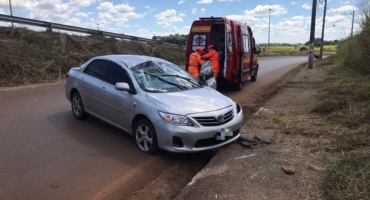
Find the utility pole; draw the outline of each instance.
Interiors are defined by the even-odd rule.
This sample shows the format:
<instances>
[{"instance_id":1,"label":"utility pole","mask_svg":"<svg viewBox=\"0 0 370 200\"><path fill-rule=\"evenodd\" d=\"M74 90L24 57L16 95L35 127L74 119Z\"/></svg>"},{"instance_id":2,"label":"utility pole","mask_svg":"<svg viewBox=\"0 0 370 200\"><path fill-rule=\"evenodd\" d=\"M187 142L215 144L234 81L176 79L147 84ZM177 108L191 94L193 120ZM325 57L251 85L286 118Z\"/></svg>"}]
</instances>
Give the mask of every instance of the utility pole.
<instances>
[{"instance_id":1,"label":"utility pole","mask_svg":"<svg viewBox=\"0 0 370 200\"><path fill-rule=\"evenodd\" d=\"M269 53L270 41L270 15L271 9L269 9L269 23L268 36L268 42L267 53Z\"/></svg>"},{"instance_id":2,"label":"utility pole","mask_svg":"<svg viewBox=\"0 0 370 200\"><path fill-rule=\"evenodd\" d=\"M351 33L351 37L353 37L353 33L354 21L354 17L355 11L353 10L352 18L352 22Z\"/></svg>"},{"instance_id":3,"label":"utility pole","mask_svg":"<svg viewBox=\"0 0 370 200\"><path fill-rule=\"evenodd\" d=\"M11 0L9 0L10 13L11 17L13 17L12 10ZM14 28L14 25L12 21L12 28Z\"/></svg>"},{"instance_id":4,"label":"utility pole","mask_svg":"<svg viewBox=\"0 0 370 200\"><path fill-rule=\"evenodd\" d=\"M327 0L325 0L324 11L323 19L322 32L321 38L320 51L320 59L324 58L323 57L323 52L324 38L325 22L326 14L327 4Z\"/></svg>"},{"instance_id":5,"label":"utility pole","mask_svg":"<svg viewBox=\"0 0 370 200\"><path fill-rule=\"evenodd\" d=\"M309 63L308 68L311 69L313 68L314 50L315 31L315 29L316 14L317 0L313 0L312 9L311 23L310 40L309 56L308 61L309 59Z\"/></svg>"}]
</instances>

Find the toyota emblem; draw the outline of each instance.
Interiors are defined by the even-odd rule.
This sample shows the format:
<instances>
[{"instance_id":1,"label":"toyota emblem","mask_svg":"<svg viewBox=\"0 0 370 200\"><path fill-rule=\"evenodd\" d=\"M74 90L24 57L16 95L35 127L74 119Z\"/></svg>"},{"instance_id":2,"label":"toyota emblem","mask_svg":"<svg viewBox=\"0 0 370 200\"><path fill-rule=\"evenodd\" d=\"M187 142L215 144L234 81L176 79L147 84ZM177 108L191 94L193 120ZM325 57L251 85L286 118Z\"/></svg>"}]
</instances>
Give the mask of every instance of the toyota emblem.
<instances>
[{"instance_id":1,"label":"toyota emblem","mask_svg":"<svg viewBox=\"0 0 370 200\"><path fill-rule=\"evenodd\" d=\"M225 115L221 114L217 116L217 120L221 122L224 121L224 116Z\"/></svg>"}]
</instances>

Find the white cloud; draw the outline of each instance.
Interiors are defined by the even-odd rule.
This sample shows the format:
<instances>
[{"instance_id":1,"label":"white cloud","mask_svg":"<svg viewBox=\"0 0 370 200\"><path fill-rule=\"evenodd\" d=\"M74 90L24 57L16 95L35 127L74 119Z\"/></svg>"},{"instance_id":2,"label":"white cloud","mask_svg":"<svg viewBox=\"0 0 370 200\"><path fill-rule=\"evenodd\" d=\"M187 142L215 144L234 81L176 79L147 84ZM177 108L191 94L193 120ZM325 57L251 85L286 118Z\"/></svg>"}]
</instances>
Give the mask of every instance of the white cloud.
<instances>
[{"instance_id":1,"label":"white cloud","mask_svg":"<svg viewBox=\"0 0 370 200\"><path fill-rule=\"evenodd\" d=\"M177 3L180 5L188 2L184 0L181 0Z\"/></svg>"},{"instance_id":2,"label":"white cloud","mask_svg":"<svg viewBox=\"0 0 370 200\"><path fill-rule=\"evenodd\" d=\"M258 23L262 21L263 24L268 24L268 18L262 20L260 16L268 16L270 11L271 16L272 15L277 15L275 16L283 15L287 13L287 9L280 5L275 4L277 5L260 5L256 6L253 10L245 10L243 14L244 15L227 15L228 18L231 19L245 23L249 24L254 23ZM271 9L271 11L268 10ZM264 26L266 25L261 25Z\"/></svg>"},{"instance_id":3,"label":"white cloud","mask_svg":"<svg viewBox=\"0 0 370 200\"><path fill-rule=\"evenodd\" d=\"M95 4L95 0L70 0L70 5L73 6L83 7L87 7L93 4L94 2Z\"/></svg>"},{"instance_id":4,"label":"white cloud","mask_svg":"<svg viewBox=\"0 0 370 200\"><path fill-rule=\"evenodd\" d=\"M71 18L67 20L65 24L71 25L74 26L81 26L81 20L78 18Z\"/></svg>"},{"instance_id":5,"label":"white cloud","mask_svg":"<svg viewBox=\"0 0 370 200\"><path fill-rule=\"evenodd\" d=\"M97 8L97 9L102 11L98 13L99 17L99 20L107 20L111 22L109 23L116 22L114 23L122 22L126 22L130 20L128 19L139 19L143 18L146 14L147 13L141 14L134 13L135 7L132 7L127 4L120 4L114 5L113 3L109 2L101 2Z\"/></svg>"},{"instance_id":6,"label":"white cloud","mask_svg":"<svg viewBox=\"0 0 370 200\"><path fill-rule=\"evenodd\" d=\"M298 3L294 1L291 2L292 5L296 5Z\"/></svg>"},{"instance_id":7,"label":"white cloud","mask_svg":"<svg viewBox=\"0 0 370 200\"><path fill-rule=\"evenodd\" d=\"M86 17L90 16L86 13L82 12L80 12L76 13L76 16L79 17Z\"/></svg>"},{"instance_id":8,"label":"white cloud","mask_svg":"<svg viewBox=\"0 0 370 200\"><path fill-rule=\"evenodd\" d=\"M120 4L114 5L113 3L109 2L102 2L97 8L98 10L102 10L106 12L117 13L129 13L134 11L135 7L132 7L128 5L124 4Z\"/></svg>"},{"instance_id":9,"label":"white cloud","mask_svg":"<svg viewBox=\"0 0 370 200\"><path fill-rule=\"evenodd\" d=\"M191 11L192 15L193 14L199 13L204 14L206 10L205 8L202 8L198 10L197 8L193 8Z\"/></svg>"},{"instance_id":10,"label":"white cloud","mask_svg":"<svg viewBox=\"0 0 370 200\"><path fill-rule=\"evenodd\" d=\"M213 3L213 0L201 0L196 3L200 4L209 4Z\"/></svg>"},{"instance_id":11,"label":"white cloud","mask_svg":"<svg viewBox=\"0 0 370 200\"><path fill-rule=\"evenodd\" d=\"M157 18L157 22L160 26L168 28L169 27L176 23L183 22L183 20L182 18L186 16L185 14L181 13L178 16L175 10L171 9L169 9L154 16Z\"/></svg>"},{"instance_id":12,"label":"white cloud","mask_svg":"<svg viewBox=\"0 0 370 200\"><path fill-rule=\"evenodd\" d=\"M343 6L338 8L334 8L336 9L331 8L327 11L330 13L334 13L345 14L353 11L354 10L358 10L358 8L354 6L348 5Z\"/></svg>"},{"instance_id":13,"label":"white cloud","mask_svg":"<svg viewBox=\"0 0 370 200\"><path fill-rule=\"evenodd\" d=\"M149 6L145 6L146 10L147 8L147 13L151 13L155 11L155 8Z\"/></svg>"},{"instance_id":14,"label":"white cloud","mask_svg":"<svg viewBox=\"0 0 370 200\"><path fill-rule=\"evenodd\" d=\"M252 15L256 16L261 15L259 16L268 15L269 13L269 9L271 9L270 14L273 15L280 15L287 14L287 9L284 7L280 5L276 4L277 5L260 5L256 6L253 10L246 10L244 13L244 15Z\"/></svg>"},{"instance_id":15,"label":"white cloud","mask_svg":"<svg viewBox=\"0 0 370 200\"><path fill-rule=\"evenodd\" d=\"M103 19L110 20L114 18L112 14L107 12L100 12L98 13L99 19Z\"/></svg>"},{"instance_id":16,"label":"white cloud","mask_svg":"<svg viewBox=\"0 0 370 200\"><path fill-rule=\"evenodd\" d=\"M12 1L12 7L13 11L21 11L27 15L21 17L27 17L32 19L36 19L46 21L51 21L57 23L65 23L65 20L67 20L73 16L76 16L76 13L79 13L81 7L85 7L91 5L96 0L71 0L67 2L63 0L24 0L20 1ZM6 0L0 0L0 7L9 6L9 2Z\"/></svg>"},{"instance_id":17,"label":"white cloud","mask_svg":"<svg viewBox=\"0 0 370 200\"><path fill-rule=\"evenodd\" d=\"M0 9L0 14L6 14L1 8Z\"/></svg>"},{"instance_id":18,"label":"white cloud","mask_svg":"<svg viewBox=\"0 0 370 200\"><path fill-rule=\"evenodd\" d=\"M302 8L310 10L311 9L312 9L310 4L306 3L302 5Z\"/></svg>"},{"instance_id":19,"label":"white cloud","mask_svg":"<svg viewBox=\"0 0 370 200\"><path fill-rule=\"evenodd\" d=\"M238 1L238 2L242 0L217 0L220 2L228 2L226 1L230 2L234 2Z\"/></svg>"},{"instance_id":20,"label":"white cloud","mask_svg":"<svg viewBox=\"0 0 370 200\"><path fill-rule=\"evenodd\" d=\"M197 10L197 8L193 8L191 12L193 13L191 14L195 14Z\"/></svg>"}]
</instances>

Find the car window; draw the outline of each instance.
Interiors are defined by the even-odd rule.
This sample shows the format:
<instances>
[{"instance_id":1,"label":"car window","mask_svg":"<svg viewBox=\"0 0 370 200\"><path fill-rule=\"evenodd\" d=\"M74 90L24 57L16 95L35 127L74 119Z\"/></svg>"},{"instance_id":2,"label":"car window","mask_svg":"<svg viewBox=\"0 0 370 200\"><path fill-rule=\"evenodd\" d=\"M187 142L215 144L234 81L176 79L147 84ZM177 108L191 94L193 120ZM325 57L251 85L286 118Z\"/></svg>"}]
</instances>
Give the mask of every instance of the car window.
<instances>
[{"instance_id":1,"label":"car window","mask_svg":"<svg viewBox=\"0 0 370 200\"><path fill-rule=\"evenodd\" d=\"M126 71L119 65L115 63L111 62L111 63L108 68L108 70L106 76L106 81L114 85L118 82L122 82L129 83L130 81L130 80L129 76L128 76Z\"/></svg>"},{"instance_id":2,"label":"car window","mask_svg":"<svg viewBox=\"0 0 370 200\"><path fill-rule=\"evenodd\" d=\"M84 73L85 73L100 79L103 79L107 70L109 63L108 61L100 59L95 59L97 60L94 60L85 68Z\"/></svg>"}]
</instances>

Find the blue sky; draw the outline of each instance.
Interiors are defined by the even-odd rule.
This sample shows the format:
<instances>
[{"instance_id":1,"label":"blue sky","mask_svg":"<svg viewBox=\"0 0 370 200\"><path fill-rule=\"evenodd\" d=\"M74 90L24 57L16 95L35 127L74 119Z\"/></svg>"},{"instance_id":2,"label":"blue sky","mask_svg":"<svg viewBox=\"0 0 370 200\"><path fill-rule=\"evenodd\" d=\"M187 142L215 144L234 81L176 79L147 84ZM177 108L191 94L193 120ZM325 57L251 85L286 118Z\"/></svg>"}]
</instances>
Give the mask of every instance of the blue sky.
<instances>
[{"instance_id":1,"label":"blue sky","mask_svg":"<svg viewBox=\"0 0 370 200\"><path fill-rule=\"evenodd\" d=\"M164 36L172 34L188 34L192 21L200 17L226 17L246 23L252 27L257 43L267 43L268 37L269 13L270 8L270 43L304 43L309 41L312 6L312 0L192 0L12 0L13 15L17 16L94 29L143 37L151 39L154 35L159 36ZM361 19L361 3L369 0L328 0L325 35L325 40L341 39L350 35L352 22L352 12L355 11L355 22L354 31L358 30L358 23ZM324 6L324 0L318 0L315 37L321 37L322 21ZM0 14L10 14L9 0L0 0ZM10 26L8 23L0 22L1 26Z\"/></svg>"}]
</instances>

